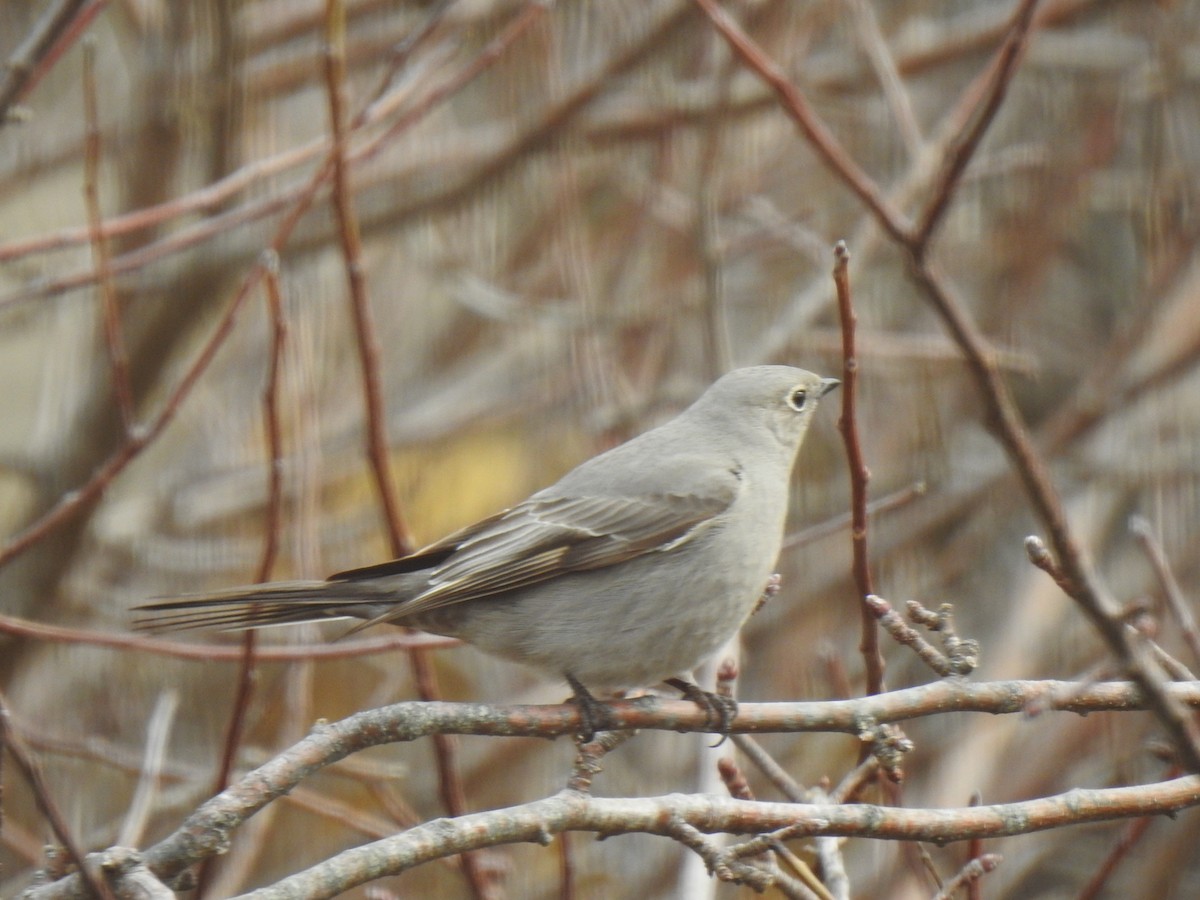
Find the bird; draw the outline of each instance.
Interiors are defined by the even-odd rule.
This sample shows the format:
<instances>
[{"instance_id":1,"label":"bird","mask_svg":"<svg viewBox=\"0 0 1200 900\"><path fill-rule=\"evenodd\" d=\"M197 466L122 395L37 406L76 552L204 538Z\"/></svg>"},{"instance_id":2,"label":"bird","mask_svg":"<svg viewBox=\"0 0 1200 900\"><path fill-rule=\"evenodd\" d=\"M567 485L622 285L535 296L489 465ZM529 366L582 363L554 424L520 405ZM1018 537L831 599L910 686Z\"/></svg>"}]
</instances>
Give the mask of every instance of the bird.
<instances>
[{"instance_id":1,"label":"bird","mask_svg":"<svg viewBox=\"0 0 1200 900\"><path fill-rule=\"evenodd\" d=\"M586 461L531 497L398 559L334 574L325 580L268 583L154 600L136 607L135 629L154 632L199 629L234 630L344 618L362 620L346 634L385 622L461 639L488 653L536 668L568 682L580 712L581 738L588 741L606 720L605 708L592 691L617 692L669 684L706 710L707 724L727 735L737 707L733 699L703 690L692 678L692 671L722 648L751 614L770 581L783 540L792 468L819 403L840 382L791 366L767 365L735 369L722 376L676 417Z\"/></svg>"}]
</instances>

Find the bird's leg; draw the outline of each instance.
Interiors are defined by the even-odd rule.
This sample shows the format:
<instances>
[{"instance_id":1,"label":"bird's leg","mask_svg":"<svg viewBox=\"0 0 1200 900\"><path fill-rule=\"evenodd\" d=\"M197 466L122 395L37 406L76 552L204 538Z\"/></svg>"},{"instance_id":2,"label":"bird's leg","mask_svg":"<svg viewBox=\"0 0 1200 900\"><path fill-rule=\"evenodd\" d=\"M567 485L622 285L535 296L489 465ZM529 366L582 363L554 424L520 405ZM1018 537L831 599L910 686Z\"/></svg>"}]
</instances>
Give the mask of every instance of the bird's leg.
<instances>
[{"instance_id":1,"label":"bird's leg","mask_svg":"<svg viewBox=\"0 0 1200 900\"><path fill-rule=\"evenodd\" d=\"M685 678L678 677L665 679L664 683L681 691L684 698L692 701L706 713L705 727L722 735L722 740L716 745L719 746L729 734L738 709L737 701L732 697L722 694L706 691L693 681Z\"/></svg>"},{"instance_id":2,"label":"bird's leg","mask_svg":"<svg viewBox=\"0 0 1200 900\"><path fill-rule=\"evenodd\" d=\"M609 721L607 706L593 696L583 684L570 673L565 673L565 678L573 690L571 701L579 708L581 724L581 731L578 737L582 743L588 743L592 741L597 731Z\"/></svg>"}]
</instances>

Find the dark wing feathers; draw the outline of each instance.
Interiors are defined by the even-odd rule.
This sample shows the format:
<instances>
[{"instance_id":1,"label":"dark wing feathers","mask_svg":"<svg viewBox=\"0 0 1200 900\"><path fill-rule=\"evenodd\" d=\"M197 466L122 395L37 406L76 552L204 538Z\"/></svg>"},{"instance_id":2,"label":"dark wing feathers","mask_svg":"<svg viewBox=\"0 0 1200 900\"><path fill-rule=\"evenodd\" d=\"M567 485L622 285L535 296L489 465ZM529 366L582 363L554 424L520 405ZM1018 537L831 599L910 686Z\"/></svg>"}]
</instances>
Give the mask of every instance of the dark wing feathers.
<instances>
[{"instance_id":1,"label":"dark wing feathers","mask_svg":"<svg viewBox=\"0 0 1200 900\"><path fill-rule=\"evenodd\" d=\"M559 575L605 567L683 540L728 507L735 495L732 488L703 497L688 495L568 497L536 496L488 521L487 528L474 528L445 561L430 572L428 589L373 621L398 620L463 601L519 590Z\"/></svg>"}]
</instances>

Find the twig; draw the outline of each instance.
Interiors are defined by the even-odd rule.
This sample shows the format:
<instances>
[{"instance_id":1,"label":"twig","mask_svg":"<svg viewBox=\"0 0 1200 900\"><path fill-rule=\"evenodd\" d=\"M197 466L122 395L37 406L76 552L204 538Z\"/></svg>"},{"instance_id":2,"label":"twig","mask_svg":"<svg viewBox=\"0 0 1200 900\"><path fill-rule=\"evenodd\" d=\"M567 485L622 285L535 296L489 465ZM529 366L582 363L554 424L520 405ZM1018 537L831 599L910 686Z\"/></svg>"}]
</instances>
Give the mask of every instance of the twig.
<instances>
[{"instance_id":1,"label":"twig","mask_svg":"<svg viewBox=\"0 0 1200 900\"><path fill-rule=\"evenodd\" d=\"M951 900L959 889L966 885L975 883L986 874L994 870L1004 858L997 854L985 854L971 860L966 864L950 879L944 885L931 900Z\"/></svg>"},{"instance_id":2,"label":"twig","mask_svg":"<svg viewBox=\"0 0 1200 900\"><path fill-rule=\"evenodd\" d=\"M857 28L860 43L878 79L910 159L916 161L922 152L923 140L911 98L902 81L896 62L885 40L873 7L867 0L850 0L849 7Z\"/></svg>"},{"instance_id":3,"label":"twig","mask_svg":"<svg viewBox=\"0 0 1200 900\"><path fill-rule=\"evenodd\" d=\"M263 258L265 294L272 332L267 376L263 394L263 414L268 443L267 475L268 485L264 544L255 581L261 583L269 581L277 555L281 528L283 452L278 399L282 355L287 329L279 283L279 257L277 252L268 249ZM243 634L234 699L222 744L222 755L212 790L215 794L228 786L245 729L246 721L257 678L258 648L257 633L252 630ZM211 882L213 869L206 861L197 875L196 894L202 898Z\"/></svg>"},{"instance_id":4,"label":"twig","mask_svg":"<svg viewBox=\"0 0 1200 900\"><path fill-rule=\"evenodd\" d=\"M878 622L896 643L910 647L937 675L944 677L955 674L947 658L928 642L914 629L907 624L885 599L872 594L864 599Z\"/></svg>"},{"instance_id":5,"label":"twig","mask_svg":"<svg viewBox=\"0 0 1200 900\"><path fill-rule=\"evenodd\" d=\"M105 6L104 0L60 0L55 5L50 6L11 55L3 68L4 75L0 81L0 128L8 121L13 104L36 85L41 76L58 57L65 42L64 35L76 36Z\"/></svg>"},{"instance_id":6,"label":"twig","mask_svg":"<svg viewBox=\"0 0 1200 900\"><path fill-rule=\"evenodd\" d=\"M1110 851L1089 880L1077 896L1075 900L1093 900L1101 896L1109 880L1120 864L1145 835L1153 821L1151 817L1141 817L1126 823ZM1166 777L1177 777L1180 773L1179 767L1173 767Z\"/></svg>"},{"instance_id":7,"label":"twig","mask_svg":"<svg viewBox=\"0 0 1200 900\"><path fill-rule=\"evenodd\" d=\"M1200 664L1200 633L1198 633L1196 620L1175 576L1161 544L1148 520L1140 515L1130 518L1129 528L1138 540L1151 563L1157 577L1169 610L1179 626L1181 634L1192 656L1194 663Z\"/></svg>"},{"instance_id":8,"label":"twig","mask_svg":"<svg viewBox=\"0 0 1200 900\"><path fill-rule=\"evenodd\" d=\"M386 430L386 412L381 383L378 336L367 294L363 268L361 239L348 182L348 155L347 130L344 122L345 40L345 11L341 0L327 0L325 34L326 40L325 69L332 141L332 199L339 227L340 242L350 297L362 379L367 435L367 451L393 554L400 557L413 549L412 536L401 512L390 468Z\"/></svg>"},{"instance_id":9,"label":"twig","mask_svg":"<svg viewBox=\"0 0 1200 900\"><path fill-rule=\"evenodd\" d=\"M1032 563L1045 571L1066 594L1077 602L1093 621L1131 677L1147 695L1147 701L1169 733L1181 761L1192 771L1200 771L1200 732L1193 717L1175 701L1166 689L1163 679L1157 676L1155 664L1144 642L1122 620L1095 591L1081 557L1071 541L1067 545L1076 552L1069 560L1081 572L1082 581L1055 561L1042 541L1034 535L1025 539L1026 551Z\"/></svg>"},{"instance_id":10,"label":"twig","mask_svg":"<svg viewBox=\"0 0 1200 900\"><path fill-rule=\"evenodd\" d=\"M963 173L999 109L1025 50L1038 0L1021 0L1004 42L987 70L967 92L968 97L978 89L981 98L973 105L971 118L951 143L944 157L944 162L931 192L931 197L918 220L908 244L912 247L927 248L935 229L942 219Z\"/></svg>"},{"instance_id":11,"label":"twig","mask_svg":"<svg viewBox=\"0 0 1200 900\"><path fill-rule=\"evenodd\" d=\"M967 842L967 853L968 861L977 859L983 855L983 841L977 837ZM968 882L967 887L968 900L982 900L979 880L975 879ZM973 807L982 806L982 794L978 791L973 791L968 804Z\"/></svg>"},{"instance_id":12,"label":"twig","mask_svg":"<svg viewBox=\"0 0 1200 900\"><path fill-rule=\"evenodd\" d=\"M804 790L778 762L751 736L746 734L733 734L730 738L734 744L759 770L783 796L794 802L802 802L805 798Z\"/></svg>"},{"instance_id":13,"label":"twig","mask_svg":"<svg viewBox=\"0 0 1200 900\"><path fill-rule=\"evenodd\" d=\"M134 847L139 844L152 811L165 756L168 739L178 706L179 696L175 690L166 690L160 694L147 726L145 748L137 785L116 842L118 846Z\"/></svg>"},{"instance_id":14,"label":"twig","mask_svg":"<svg viewBox=\"0 0 1200 900\"><path fill-rule=\"evenodd\" d=\"M835 262L833 271L842 335L843 370L842 387L842 410L838 425L845 445L851 485L851 536L853 556L853 575L859 598L860 624L860 640L859 649L864 661L866 676L866 693L871 694L884 690L885 664L879 644L876 617L867 599L874 594L867 543L867 487L870 477L857 427L857 400L859 365L855 343L857 318L852 302L848 269L850 253L845 243L840 240L835 247Z\"/></svg>"},{"instance_id":15,"label":"twig","mask_svg":"<svg viewBox=\"0 0 1200 900\"><path fill-rule=\"evenodd\" d=\"M105 343L109 357L112 387L124 430L127 434L134 426L134 407L128 357L120 319L120 311L112 274L107 242L102 235L102 219L99 196L101 149L95 64L95 42L89 37L83 41L83 86L85 129L84 175L84 194L94 267L102 303Z\"/></svg>"},{"instance_id":16,"label":"twig","mask_svg":"<svg viewBox=\"0 0 1200 900\"><path fill-rule=\"evenodd\" d=\"M16 730L10 714L6 698L0 692L0 745L8 754L31 789L35 801L58 841L74 863L79 877L91 896L105 900L113 900L112 893L102 878L98 878L87 865L84 854L73 836L52 795L39 766Z\"/></svg>"},{"instance_id":17,"label":"twig","mask_svg":"<svg viewBox=\"0 0 1200 900\"><path fill-rule=\"evenodd\" d=\"M801 546L850 528L852 524L852 513L848 512L787 535L783 543L785 549ZM872 517L898 509L925 495L927 488L925 482L918 481L867 504L867 517Z\"/></svg>"},{"instance_id":18,"label":"twig","mask_svg":"<svg viewBox=\"0 0 1200 900\"><path fill-rule=\"evenodd\" d=\"M823 162L874 212L882 227L898 242L903 242L910 225L902 212L894 207L873 181L845 151L834 135L813 111L802 92L794 86L785 73L733 20L714 0L694 0L738 55L780 98L783 108L797 124Z\"/></svg>"}]
</instances>

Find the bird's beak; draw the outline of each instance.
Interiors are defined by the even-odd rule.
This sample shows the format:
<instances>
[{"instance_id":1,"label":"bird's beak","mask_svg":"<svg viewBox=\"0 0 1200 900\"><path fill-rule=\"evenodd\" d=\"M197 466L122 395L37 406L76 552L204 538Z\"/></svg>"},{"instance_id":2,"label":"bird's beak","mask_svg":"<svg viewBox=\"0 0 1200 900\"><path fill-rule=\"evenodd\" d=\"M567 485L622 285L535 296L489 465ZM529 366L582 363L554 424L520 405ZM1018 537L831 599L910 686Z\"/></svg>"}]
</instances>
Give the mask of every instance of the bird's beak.
<instances>
[{"instance_id":1,"label":"bird's beak","mask_svg":"<svg viewBox=\"0 0 1200 900\"><path fill-rule=\"evenodd\" d=\"M821 389L820 396L823 397L835 389L841 384L840 380L833 378L823 378L821 381Z\"/></svg>"}]
</instances>

